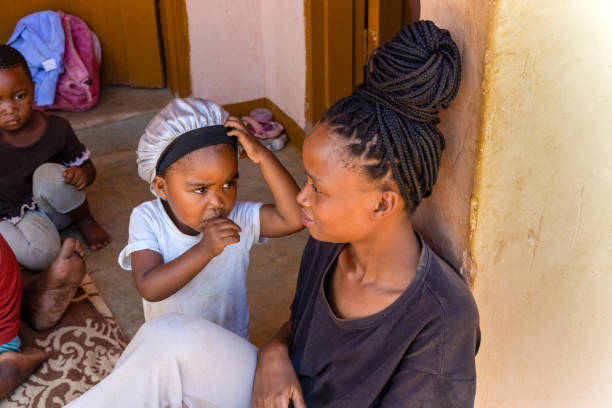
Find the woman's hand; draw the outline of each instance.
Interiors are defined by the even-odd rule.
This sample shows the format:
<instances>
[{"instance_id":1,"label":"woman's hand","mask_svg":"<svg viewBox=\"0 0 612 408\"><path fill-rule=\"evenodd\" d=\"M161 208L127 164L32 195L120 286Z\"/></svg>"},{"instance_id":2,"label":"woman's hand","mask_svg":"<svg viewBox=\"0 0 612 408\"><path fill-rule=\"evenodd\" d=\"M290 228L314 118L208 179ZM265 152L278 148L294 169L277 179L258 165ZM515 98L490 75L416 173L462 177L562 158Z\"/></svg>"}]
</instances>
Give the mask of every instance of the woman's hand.
<instances>
[{"instance_id":1,"label":"woman's hand","mask_svg":"<svg viewBox=\"0 0 612 408\"><path fill-rule=\"evenodd\" d=\"M85 188L89 183L89 178L87 174L81 167L73 166L66 169L63 173L64 180L66 184L70 184L74 186L77 190L81 190Z\"/></svg>"},{"instance_id":2,"label":"woman's hand","mask_svg":"<svg viewBox=\"0 0 612 408\"><path fill-rule=\"evenodd\" d=\"M270 153L257 139L240 120L234 117L230 117L228 121L226 122L225 127L230 128L227 136L236 136L240 144L246 153L247 157L256 164L260 163L264 155L269 155Z\"/></svg>"},{"instance_id":3,"label":"woman's hand","mask_svg":"<svg viewBox=\"0 0 612 408\"><path fill-rule=\"evenodd\" d=\"M292 401L294 408L306 408L301 389L298 379L288 354L287 346L276 343L269 343L261 349L258 355L258 360L254 378L252 398L252 408L285 408L289 407L289 402Z\"/></svg>"}]
</instances>

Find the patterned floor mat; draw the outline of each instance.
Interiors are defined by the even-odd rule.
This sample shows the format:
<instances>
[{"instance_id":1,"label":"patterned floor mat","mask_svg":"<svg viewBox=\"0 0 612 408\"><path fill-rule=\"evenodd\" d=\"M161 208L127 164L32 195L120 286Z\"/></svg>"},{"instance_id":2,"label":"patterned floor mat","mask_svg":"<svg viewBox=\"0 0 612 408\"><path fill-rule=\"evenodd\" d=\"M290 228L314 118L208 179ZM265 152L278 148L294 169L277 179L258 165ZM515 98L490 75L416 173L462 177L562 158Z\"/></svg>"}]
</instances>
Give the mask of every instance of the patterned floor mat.
<instances>
[{"instance_id":1,"label":"patterned floor mat","mask_svg":"<svg viewBox=\"0 0 612 408\"><path fill-rule=\"evenodd\" d=\"M48 408L61 407L76 398L97 383L111 371L127 343L126 337L89 276L87 274L67 311L57 326L44 332L35 332L24 322L19 335L22 341L22 348L38 348L46 350L50 358L6 399L0 402L0 408Z\"/></svg>"}]
</instances>

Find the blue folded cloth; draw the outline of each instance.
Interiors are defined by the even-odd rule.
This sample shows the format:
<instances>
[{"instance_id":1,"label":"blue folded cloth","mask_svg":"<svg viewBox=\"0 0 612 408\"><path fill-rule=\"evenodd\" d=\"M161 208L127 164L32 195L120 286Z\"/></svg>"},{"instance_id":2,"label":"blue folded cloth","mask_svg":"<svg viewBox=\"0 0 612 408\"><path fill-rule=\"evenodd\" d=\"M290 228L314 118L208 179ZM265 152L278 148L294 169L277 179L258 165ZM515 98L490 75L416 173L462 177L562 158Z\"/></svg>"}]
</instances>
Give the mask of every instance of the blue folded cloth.
<instances>
[{"instance_id":1,"label":"blue folded cloth","mask_svg":"<svg viewBox=\"0 0 612 408\"><path fill-rule=\"evenodd\" d=\"M60 16L57 12L48 10L31 14L19 20L7 44L21 52L27 61L35 86L35 101L38 106L53 105L58 77L63 71L63 61L65 42L65 38Z\"/></svg>"}]
</instances>

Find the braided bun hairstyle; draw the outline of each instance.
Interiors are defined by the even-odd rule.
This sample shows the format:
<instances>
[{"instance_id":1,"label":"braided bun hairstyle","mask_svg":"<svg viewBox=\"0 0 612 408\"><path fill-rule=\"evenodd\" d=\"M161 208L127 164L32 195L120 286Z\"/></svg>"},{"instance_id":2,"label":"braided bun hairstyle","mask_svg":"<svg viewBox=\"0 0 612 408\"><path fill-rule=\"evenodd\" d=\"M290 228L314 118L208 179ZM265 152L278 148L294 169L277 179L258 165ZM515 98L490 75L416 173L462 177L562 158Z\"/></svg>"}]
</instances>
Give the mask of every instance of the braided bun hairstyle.
<instances>
[{"instance_id":1,"label":"braided bun hairstyle","mask_svg":"<svg viewBox=\"0 0 612 408\"><path fill-rule=\"evenodd\" d=\"M23 67L29 79L32 80L31 73L27 64L26 60L20 52L14 48L8 45L4 44L0 44L0 69L4 69L13 68L19 66Z\"/></svg>"},{"instance_id":2,"label":"braided bun hairstyle","mask_svg":"<svg viewBox=\"0 0 612 408\"><path fill-rule=\"evenodd\" d=\"M391 171L407 207L408 212L412 214L422 199L430 195L436 180L442 152L445 145L444 137L437 127L439 109L448 107L451 100L456 96L460 83L461 67L459 51L447 30L438 28L432 21L418 21L403 28L392 40L377 48L367 61L365 82L354 89L351 95L338 101L323 114L321 121L327 124L332 131L346 141L346 150L350 156L362 159L361 166L371 180L383 179Z\"/></svg>"}]
</instances>

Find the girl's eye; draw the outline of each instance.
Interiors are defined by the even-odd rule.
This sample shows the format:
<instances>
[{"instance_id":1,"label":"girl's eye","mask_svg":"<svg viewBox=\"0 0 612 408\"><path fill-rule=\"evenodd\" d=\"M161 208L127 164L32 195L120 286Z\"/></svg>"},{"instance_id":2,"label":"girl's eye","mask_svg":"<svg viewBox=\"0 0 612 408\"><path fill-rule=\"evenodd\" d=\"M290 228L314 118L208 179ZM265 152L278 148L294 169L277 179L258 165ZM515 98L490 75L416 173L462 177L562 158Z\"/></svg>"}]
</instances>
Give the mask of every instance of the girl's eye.
<instances>
[{"instance_id":1,"label":"girl's eye","mask_svg":"<svg viewBox=\"0 0 612 408\"><path fill-rule=\"evenodd\" d=\"M311 185L313 189L314 192L316 193L320 193L320 191L315 185L311 183Z\"/></svg>"},{"instance_id":2,"label":"girl's eye","mask_svg":"<svg viewBox=\"0 0 612 408\"><path fill-rule=\"evenodd\" d=\"M19 94L15 96L16 101L17 100L20 100L26 97L26 95L24 92L23 94Z\"/></svg>"},{"instance_id":3,"label":"girl's eye","mask_svg":"<svg viewBox=\"0 0 612 408\"><path fill-rule=\"evenodd\" d=\"M223 185L223 188L228 189L233 188L234 184L235 186L235 181L231 181L226 183Z\"/></svg>"},{"instance_id":4,"label":"girl's eye","mask_svg":"<svg viewBox=\"0 0 612 408\"><path fill-rule=\"evenodd\" d=\"M206 193L207 189L204 187L200 187L202 188L197 188L192 191L197 194L202 194Z\"/></svg>"}]
</instances>

